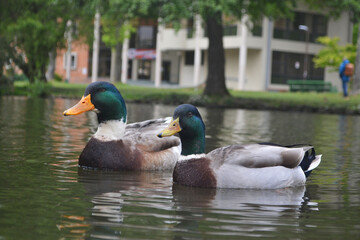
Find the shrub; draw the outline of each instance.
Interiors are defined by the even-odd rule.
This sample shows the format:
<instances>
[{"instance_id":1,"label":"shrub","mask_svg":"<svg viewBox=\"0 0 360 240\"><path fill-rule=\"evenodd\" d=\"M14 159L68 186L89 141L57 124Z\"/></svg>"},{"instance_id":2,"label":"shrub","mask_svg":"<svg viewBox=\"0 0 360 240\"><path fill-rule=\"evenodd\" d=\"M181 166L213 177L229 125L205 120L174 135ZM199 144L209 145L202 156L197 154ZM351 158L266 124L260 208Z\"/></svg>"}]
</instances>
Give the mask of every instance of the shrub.
<instances>
[{"instance_id":1,"label":"shrub","mask_svg":"<svg viewBox=\"0 0 360 240\"><path fill-rule=\"evenodd\" d=\"M28 95L32 97L46 97L50 95L51 86L47 83L43 81L37 80L37 78L34 82L34 83L28 85Z\"/></svg>"},{"instance_id":2,"label":"shrub","mask_svg":"<svg viewBox=\"0 0 360 240\"><path fill-rule=\"evenodd\" d=\"M57 82L62 82L62 77L60 75L56 74L54 74L54 79L53 80Z\"/></svg>"}]
</instances>

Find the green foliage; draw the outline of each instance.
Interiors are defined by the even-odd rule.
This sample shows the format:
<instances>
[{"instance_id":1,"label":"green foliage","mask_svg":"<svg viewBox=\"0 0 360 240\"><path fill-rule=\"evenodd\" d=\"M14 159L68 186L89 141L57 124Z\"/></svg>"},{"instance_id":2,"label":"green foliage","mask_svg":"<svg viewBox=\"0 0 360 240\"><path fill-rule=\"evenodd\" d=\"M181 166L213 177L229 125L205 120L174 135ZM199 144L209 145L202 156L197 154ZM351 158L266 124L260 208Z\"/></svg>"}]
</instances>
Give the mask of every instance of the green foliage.
<instances>
[{"instance_id":1,"label":"green foliage","mask_svg":"<svg viewBox=\"0 0 360 240\"><path fill-rule=\"evenodd\" d=\"M29 84L27 89L28 95L28 96L35 97L46 97L50 95L51 86L50 84L43 81L41 81L37 79L36 78L33 84Z\"/></svg>"},{"instance_id":2,"label":"green foliage","mask_svg":"<svg viewBox=\"0 0 360 240\"><path fill-rule=\"evenodd\" d=\"M136 31L136 28L135 28L130 24L128 22L122 23L115 21L113 21L109 19L110 20L103 20L102 23L103 28L102 29L102 40L108 47L115 48L118 43L122 43L125 38L130 38L131 33Z\"/></svg>"},{"instance_id":3,"label":"green foliage","mask_svg":"<svg viewBox=\"0 0 360 240\"><path fill-rule=\"evenodd\" d=\"M57 82L62 82L62 80L63 80L61 76L55 73L54 75L54 79L53 80Z\"/></svg>"},{"instance_id":4,"label":"green foliage","mask_svg":"<svg viewBox=\"0 0 360 240\"><path fill-rule=\"evenodd\" d=\"M330 67L330 71L338 71L339 66L344 58L345 56L350 62L354 63L356 56L356 46L352 44L347 44L343 46L339 46L338 41L339 43L339 38L337 37L332 38L328 37L318 37L317 41L326 46L319 51L317 55L313 58L314 64L315 62L315 67L319 68Z\"/></svg>"},{"instance_id":5,"label":"green foliage","mask_svg":"<svg viewBox=\"0 0 360 240\"><path fill-rule=\"evenodd\" d=\"M28 82L29 80L26 75L22 74L18 74L14 76L13 79L14 83L16 81L19 81Z\"/></svg>"},{"instance_id":6,"label":"green foliage","mask_svg":"<svg viewBox=\"0 0 360 240\"><path fill-rule=\"evenodd\" d=\"M71 11L72 7L69 7L75 2L68 0L61 1L53 0L15 0L11 1L2 1L0 13L1 17L0 26L0 36L5 39L0 41L4 48L6 59L0 62L0 68L4 63L10 59L21 69L31 82L34 82L36 78L42 81L46 80L45 75L46 69L49 59L49 52L61 45L64 40L64 33L66 20L70 18L73 12Z\"/></svg>"},{"instance_id":7,"label":"green foliage","mask_svg":"<svg viewBox=\"0 0 360 240\"><path fill-rule=\"evenodd\" d=\"M350 12L351 21L354 23L359 23L360 21L360 1L358 0L325 0L327 1L321 0L306 0L306 3L313 9L319 11L324 14L328 14L328 16L338 18L341 14L342 12L347 11L345 12Z\"/></svg>"},{"instance_id":8,"label":"green foliage","mask_svg":"<svg viewBox=\"0 0 360 240\"><path fill-rule=\"evenodd\" d=\"M0 76L0 96L6 94L11 94L13 92L14 84L12 80L8 77L4 75Z\"/></svg>"},{"instance_id":9,"label":"green foliage","mask_svg":"<svg viewBox=\"0 0 360 240\"><path fill-rule=\"evenodd\" d=\"M360 23L356 23L358 24L354 24L353 26L352 41L353 45L356 45L357 43L358 35L359 33L358 28L359 30L359 25Z\"/></svg>"}]
</instances>

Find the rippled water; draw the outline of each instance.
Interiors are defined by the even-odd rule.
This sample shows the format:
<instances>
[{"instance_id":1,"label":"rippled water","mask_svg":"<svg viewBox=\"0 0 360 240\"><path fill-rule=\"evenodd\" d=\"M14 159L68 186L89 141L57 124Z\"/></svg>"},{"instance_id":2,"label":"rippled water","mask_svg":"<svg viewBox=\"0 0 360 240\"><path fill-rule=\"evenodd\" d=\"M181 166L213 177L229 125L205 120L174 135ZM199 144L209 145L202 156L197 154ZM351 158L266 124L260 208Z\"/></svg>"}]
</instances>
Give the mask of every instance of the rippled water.
<instances>
[{"instance_id":1,"label":"rippled water","mask_svg":"<svg viewBox=\"0 0 360 240\"><path fill-rule=\"evenodd\" d=\"M273 142L281 144L310 143L316 146L317 153L323 153L323 162L311 175L305 187L271 190L201 189L172 185L172 175L168 172L119 172L82 170L77 167L77 157L89 138L96 129L96 119L93 113L70 117L62 117L62 111L73 105L77 100L57 99L29 99L20 97L2 97L0 104L0 239L132 239L208 239L273 237L279 239L360 239L360 146L360 118L356 116L329 115L289 112L254 111L235 109L199 108L207 128L207 151L230 143ZM128 121L132 122L171 115L175 106L128 104Z\"/></svg>"}]
</instances>

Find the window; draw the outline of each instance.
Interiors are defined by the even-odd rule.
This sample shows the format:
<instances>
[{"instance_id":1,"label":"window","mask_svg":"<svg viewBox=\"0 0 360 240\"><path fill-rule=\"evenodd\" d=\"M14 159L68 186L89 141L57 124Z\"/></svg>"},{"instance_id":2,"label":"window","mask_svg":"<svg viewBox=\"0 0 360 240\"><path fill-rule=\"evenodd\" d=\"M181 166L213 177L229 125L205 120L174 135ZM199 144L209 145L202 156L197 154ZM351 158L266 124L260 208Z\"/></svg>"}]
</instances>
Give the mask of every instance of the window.
<instances>
[{"instance_id":1,"label":"window","mask_svg":"<svg viewBox=\"0 0 360 240\"><path fill-rule=\"evenodd\" d=\"M272 58L272 69L271 84L287 84L287 80L294 79L303 79L304 67L304 60L305 54L289 53L285 52L273 51ZM315 56L311 55L308 55L308 59L307 63L308 67L308 79L317 80L324 80L324 68L315 68L312 59Z\"/></svg>"},{"instance_id":2,"label":"window","mask_svg":"<svg viewBox=\"0 0 360 240\"><path fill-rule=\"evenodd\" d=\"M237 34L237 25L224 25L223 28L223 35L226 36L236 36Z\"/></svg>"},{"instance_id":3,"label":"window","mask_svg":"<svg viewBox=\"0 0 360 240\"><path fill-rule=\"evenodd\" d=\"M251 30L253 36L261 37L262 35L262 26L260 25L254 25L252 29Z\"/></svg>"},{"instance_id":4,"label":"window","mask_svg":"<svg viewBox=\"0 0 360 240\"><path fill-rule=\"evenodd\" d=\"M185 51L185 65L194 65L194 51ZM204 53L205 52L201 51L201 65L205 64L204 63Z\"/></svg>"},{"instance_id":5,"label":"window","mask_svg":"<svg viewBox=\"0 0 360 240\"><path fill-rule=\"evenodd\" d=\"M71 52L71 56L70 69L72 70L76 70L77 68L77 53L73 52L72 54ZM65 52L63 61L64 67L64 69L66 69L67 59L67 52L66 54Z\"/></svg>"},{"instance_id":6,"label":"window","mask_svg":"<svg viewBox=\"0 0 360 240\"><path fill-rule=\"evenodd\" d=\"M194 32L193 34L194 28L194 23L193 18L191 18L187 20L187 38L193 38Z\"/></svg>"},{"instance_id":7,"label":"window","mask_svg":"<svg viewBox=\"0 0 360 240\"><path fill-rule=\"evenodd\" d=\"M151 76L151 61L149 60L140 60L138 63L138 70L137 68L138 75L138 79L143 80L149 80Z\"/></svg>"},{"instance_id":8,"label":"window","mask_svg":"<svg viewBox=\"0 0 360 240\"><path fill-rule=\"evenodd\" d=\"M137 35L137 44L136 48L141 49L151 49L156 48L156 28L153 26L141 26L138 28Z\"/></svg>"},{"instance_id":9,"label":"window","mask_svg":"<svg viewBox=\"0 0 360 240\"><path fill-rule=\"evenodd\" d=\"M316 40L319 36L323 36L327 35L327 21L326 17L321 15L298 12L296 11L293 22L288 19L279 19L275 21L274 26L274 38L281 39L293 40L298 41L306 41L306 33L299 29L299 25L304 25L308 26L309 30L309 42L316 42Z\"/></svg>"},{"instance_id":10,"label":"window","mask_svg":"<svg viewBox=\"0 0 360 240\"><path fill-rule=\"evenodd\" d=\"M194 65L194 51L185 51L185 65Z\"/></svg>"},{"instance_id":11,"label":"window","mask_svg":"<svg viewBox=\"0 0 360 240\"><path fill-rule=\"evenodd\" d=\"M263 18L260 19L255 21L252 21L252 28L251 26L250 30L253 36L261 37L262 36L262 32Z\"/></svg>"}]
</instances>

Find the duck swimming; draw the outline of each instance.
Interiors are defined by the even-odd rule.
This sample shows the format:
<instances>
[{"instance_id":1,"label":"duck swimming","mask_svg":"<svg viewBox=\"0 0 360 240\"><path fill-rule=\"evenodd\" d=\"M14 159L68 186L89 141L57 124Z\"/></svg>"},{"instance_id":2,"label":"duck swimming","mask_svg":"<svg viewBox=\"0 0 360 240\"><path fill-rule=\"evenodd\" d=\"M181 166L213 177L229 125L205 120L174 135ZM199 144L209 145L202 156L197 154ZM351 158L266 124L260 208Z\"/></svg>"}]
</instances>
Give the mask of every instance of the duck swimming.
<instances>
[{"instance_id":1,"label":"duck swimming","mask_svg":"<svg viewBox=\"0 0 360 240\"><path fill-rule=\"evenodd\" d=\"M307 175L314 169L321 163L321 155L316 155L313 146L307 145L296 145L288 147L272 144L256 144L232 145L216 149L204 155L205 147L205 125L197 108L189 104L184 104L177 107L174 112L173 119L169 126L160 133L158 137L167 137L179 133L182 146L181 156L175 167L173 174L173 181L183 185L197 187L225 188L273 189L305 185Z\"/></svg>"},{"instance_id":2,"label":"duck swimming","mask_svg":"<svg viewBox=\"0 0 360 240\"><path fill-rule=\"evenodd\" d=\"M135 123L127 125L127 112L125 102L122 96L116 87L111 83L99 81L89 84L81 100L75 106L63 112L64 116L77 115L89 111L93 111L97 114L98 124L98 129L88 142L79 157L79 165L83 167L88 167L98 169L121 170L158 170L173 169L180 155L181 147L178 137L174 137L170 139L161 139L156 137L156 133L165 128L171 120L171 118L158 119Z\"/></svg>"}]
</instances>

